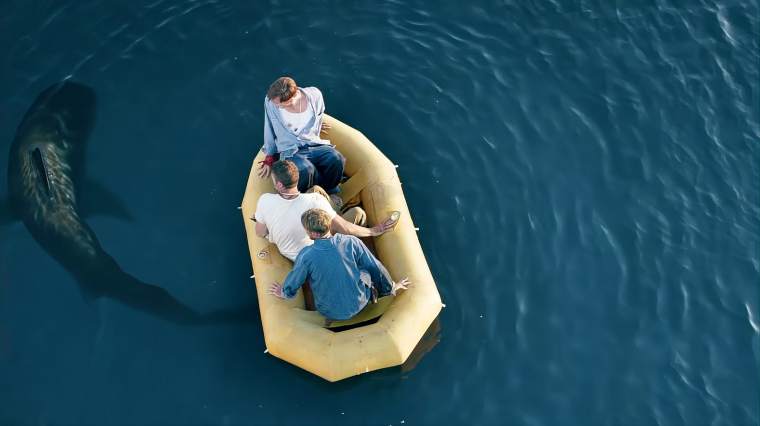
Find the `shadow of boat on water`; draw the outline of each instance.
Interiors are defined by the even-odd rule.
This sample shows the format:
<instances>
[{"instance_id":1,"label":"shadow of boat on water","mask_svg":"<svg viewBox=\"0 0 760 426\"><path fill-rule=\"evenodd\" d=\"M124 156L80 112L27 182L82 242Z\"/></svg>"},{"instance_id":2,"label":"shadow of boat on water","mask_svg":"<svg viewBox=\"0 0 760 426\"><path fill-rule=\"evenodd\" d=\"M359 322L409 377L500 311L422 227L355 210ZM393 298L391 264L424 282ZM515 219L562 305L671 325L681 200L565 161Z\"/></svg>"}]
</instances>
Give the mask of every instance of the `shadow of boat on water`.
<instances>
[{"instance_id":1,"label":"shadow of boat on water","mask_svg":"<svg viewBox=\"0 0 760 426\"><path fill-rule=\"evenodd\" d=\"M441 333L440 314L434 320L428 328L405 362L400 367L402 373L409 373L415 368L425 355L431 351L441 340Z\"/></svg>"},{"instance_id":2,"label":"shadow of boat on water","mask_svg":"<svg viewBox=\"0 0 760 426\"><path fill-rule=\"evenodd\" d=\"M251 306L205 313L200 313L181 302L161 287L143 282L121 269L117 262L103 249L95 234L83 219L86 214L107 213L125 219L132 219L124 204L114 195L98 185L86 181L84 174L85 147L95 120L96 95L90 87L70 81L64 81L53 85L40 93L21 121L10 149L8 169L8 199L6 211L0 216L6 219L20 219L41 247L75 278L84 296L89 300L105 297L110 298L136 309L177 324L194 325L226 323L255 322L255 308Z\"/></svg>"}]
</instances>

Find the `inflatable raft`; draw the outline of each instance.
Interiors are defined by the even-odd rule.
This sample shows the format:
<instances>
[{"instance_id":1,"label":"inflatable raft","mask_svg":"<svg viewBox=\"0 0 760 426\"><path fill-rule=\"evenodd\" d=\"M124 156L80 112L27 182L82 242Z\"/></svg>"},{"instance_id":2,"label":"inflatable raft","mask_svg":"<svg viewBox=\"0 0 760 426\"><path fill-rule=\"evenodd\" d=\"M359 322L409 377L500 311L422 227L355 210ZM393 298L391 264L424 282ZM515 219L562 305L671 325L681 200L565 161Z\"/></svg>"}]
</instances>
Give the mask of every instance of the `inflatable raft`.
<instances>
[{"instance_id":1,"label":"inflatable raft","mask_svg":"<svg viewBox=\"0 0 760 426\"><path fill-rule=\"evenodd\" d=\"M265 157L261 151L254 160L241 206L254 273L265 343L270 354L330 381L336 381L363 373L404 363L442 308L441 300L418 240L394 165L360 132L332 117L325 115L324 121L332 127L325 135L346 158L345 174L350 178L341 185L343 200L349 204L359 203L366 212L369 226L387 217L394 211L401 212L400 221L393 230L373 239L375 252L395 281L408 276L414 285L395 297L382 298L377 304L370 304L355 318L347 322L330 323L317 312L305 310L302 291L294 299L284 300L268 294L267 289L273 281L283 282L293 263L280 255L275 245L256 235L252 219L260 195L274 190L270 179L261 179L256 175L257 164Z\"/></svg>"}]
</instances>

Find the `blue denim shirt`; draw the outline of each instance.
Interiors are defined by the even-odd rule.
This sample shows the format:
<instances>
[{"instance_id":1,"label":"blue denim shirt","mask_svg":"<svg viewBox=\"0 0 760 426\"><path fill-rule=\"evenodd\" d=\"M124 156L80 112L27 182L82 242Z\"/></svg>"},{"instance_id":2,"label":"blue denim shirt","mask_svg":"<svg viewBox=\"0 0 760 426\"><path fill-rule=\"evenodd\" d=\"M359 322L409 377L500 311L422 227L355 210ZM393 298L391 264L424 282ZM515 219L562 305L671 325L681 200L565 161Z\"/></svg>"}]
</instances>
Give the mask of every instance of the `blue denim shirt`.
<instances>
[{"instance_id":1,"label":"blue denim shirt","mask_svg":"<svg viewBox=\"0 0 760 426\"><path fill-rule=\"evenodd\" d=\"M351 318L364 308L371 298L371 289L359 279L361 271L366 271L370 275L373 285L378 288L379 296L390 294L393 283L387 270L369 250L363 242L355 236L336 234L329 238L315 240L313 245L305 247L297 256L293 269L286 278L283 284L283 293L288 298L293 298L308 277L313 293L317 310L328 319L343 320Z\"/></svg>"},{"instance_id":2,"label":"blue denim shirt","mask_svg":"<svg viewBox=\"0 0 760 426\"><path fill-rule=\"evenodd\" d=\"M285 125L279 108L265 96L264 106L264 151L266 155L280 154L280 159L285 159L293 156L297 151L299 147L315 144L330 144L330 142L319 137L325 107L321 91L314 87L298 88L306 98L313 115L309 123L296 133Z\"/></svg>"}]
</instances>

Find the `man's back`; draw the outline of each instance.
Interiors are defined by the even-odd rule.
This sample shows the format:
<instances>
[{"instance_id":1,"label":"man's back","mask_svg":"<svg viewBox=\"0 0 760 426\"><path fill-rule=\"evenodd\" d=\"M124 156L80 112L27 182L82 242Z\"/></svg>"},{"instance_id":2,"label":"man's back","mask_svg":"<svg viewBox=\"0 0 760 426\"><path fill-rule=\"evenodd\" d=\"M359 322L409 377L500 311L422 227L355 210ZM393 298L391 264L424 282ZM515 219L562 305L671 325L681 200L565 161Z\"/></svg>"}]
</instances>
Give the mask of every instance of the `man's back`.
<instances>
[{"instance_id":1,"label":"man's back","mask_svg":"<svg viewBox=\"0 0 760 426\"><path fill-rule=\"evenodd\" d=\"M293 199L286 199L277 194L263 194L258 201L255 217L256 221L265 225L269 231L268 240L276 244L281 254L292 261L304 247L311 245L313 241L309 238L301 223L301 215L306 211L312 208L318 208L327 212L332 218L336 214L327 200L322 195L315 193L301 193Z\"/></svg>"},{"instance_id":2,"label":"man's back","mask_svg":"<svg viewBox=\"0 0 760 426\"><path fill-rule=\"evenodd\" d=\"M313 293L317 310L328 318L337 320L348 319L357 313L368 301L371 297L371 292L368 285L363 283L360 277L363 262L359 259L364 253L364 244L356 237L337 234L329 238L315 240L314 244L304 249L295 264L305 269L309 278Z\"/></svg>"}]
</instances>

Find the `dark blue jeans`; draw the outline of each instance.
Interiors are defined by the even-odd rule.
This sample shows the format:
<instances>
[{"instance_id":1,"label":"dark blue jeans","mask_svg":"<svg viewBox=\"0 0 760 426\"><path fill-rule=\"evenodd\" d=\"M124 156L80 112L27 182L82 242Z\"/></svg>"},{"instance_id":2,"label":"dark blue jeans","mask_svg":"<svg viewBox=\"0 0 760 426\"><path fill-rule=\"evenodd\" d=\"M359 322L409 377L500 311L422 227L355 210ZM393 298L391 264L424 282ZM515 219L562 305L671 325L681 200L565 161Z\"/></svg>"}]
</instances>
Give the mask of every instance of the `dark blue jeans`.
<instances>
[{"instance_id":1,"label":"dark blue jeans","mask_svg":"<svg viewBox=\"0 0 760 426\"><path fill-rule=\"evenodd\" d=\"M343 175L345 163L345 158L332 145L311 145L313 146L301 147L289 160L293 161L299 170L299 178L298 187L299 191L303 192L315 185L320 185L328 194L339 193L338 183L339 184Z\"/></svg>"}]
</instances>

